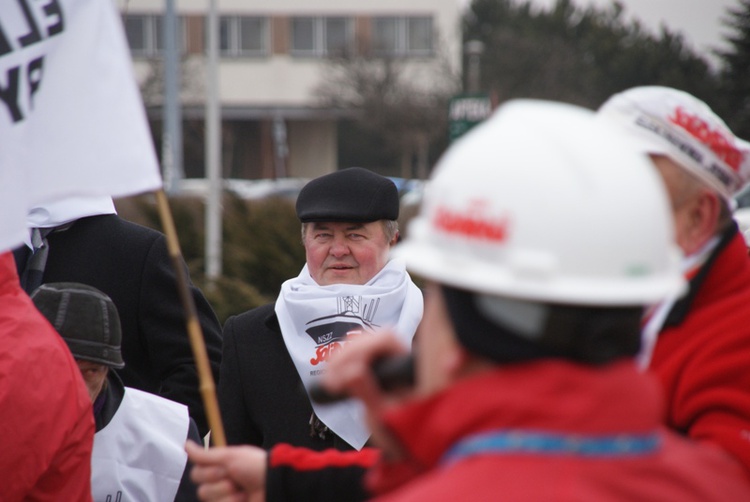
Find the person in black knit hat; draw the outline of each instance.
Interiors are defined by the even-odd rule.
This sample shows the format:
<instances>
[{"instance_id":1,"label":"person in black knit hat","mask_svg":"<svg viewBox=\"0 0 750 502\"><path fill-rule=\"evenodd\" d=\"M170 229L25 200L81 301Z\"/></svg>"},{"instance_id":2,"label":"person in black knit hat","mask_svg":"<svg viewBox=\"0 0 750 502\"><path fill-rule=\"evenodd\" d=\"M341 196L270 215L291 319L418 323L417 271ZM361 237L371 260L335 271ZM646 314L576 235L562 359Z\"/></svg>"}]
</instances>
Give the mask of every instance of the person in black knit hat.
<instances>
[{"instance_id":1,"label":"person in black knit hat","mask_svg":"<svg viewBox=\"0 0 750 502\"><path fill-rule=\"evenodd\" d=\"M327 405L312 403L307 393L325 371L329 355L345 346L351 337L367 336L380 326L394 326L404 346L409 346L422 314L422 294L411 280L401 260L389 260L387 253L398 238L399 199L395 184L387 178L365 169L353 167L328 174L312 180L301 190L296 203L297 216L302 224L302 240L306 253L306 263L299 276L284 282L277 301L229 318L223 328L224 343L218 390L218 396L228 444L254 444L268 449L280 442L319 450L332 447L345 450L362 448L370 434L361 418L363 410L360 402L353 400Z\"/></svg>"},{"instance_id":2,"label":"person in black knit hat","mask_svg":"<svg viewBox=\"0 0 750 502\"><path fill-rule=\"evenodd\" d=\"M136 389L124 386L116 371L126 366L121 355L121 328L119 315L113 301L98 289L79 283L47 283L37 288L30 296L35 306L66 342L80 370L92 401L96 428L91 464L92 492L94 500L174 500L180 502L197 500L196 488L189 478L189 465L182 446L187 438L200 442L198 430L185 405Z\"/></svg>"}]
</instances>

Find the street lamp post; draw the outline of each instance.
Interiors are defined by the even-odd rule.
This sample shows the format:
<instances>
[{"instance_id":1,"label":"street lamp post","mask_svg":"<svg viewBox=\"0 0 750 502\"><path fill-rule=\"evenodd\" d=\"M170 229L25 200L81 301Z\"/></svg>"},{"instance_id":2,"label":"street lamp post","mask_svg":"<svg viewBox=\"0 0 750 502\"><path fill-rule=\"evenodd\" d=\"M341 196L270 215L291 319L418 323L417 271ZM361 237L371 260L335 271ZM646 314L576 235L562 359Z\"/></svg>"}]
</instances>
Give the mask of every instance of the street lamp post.
<instances>
[{"instance_id":1,"label":"street lamp post","mask_svg":"<svg viewBox=\"0 0 750 502\"><path fill-rule=\"evenodd\" d=\"M179 191L181 181L184 176L182 152L182 132L180 100L179 94L180 82L180 73L177 37L177 17L175 9L175 0L166 0L163 23L164 75L163 129L162 148L162 163L164 174L164 183L166 192L172 194Z\"/></svg>"},{"instance_id":2,"label":"street lamp post","mask_svg":"<svg viewBox=\"0 0 750 502\"><path fill-rule=\"evenodd\" d=\"M206 126L205 130L206 140L206 168L209 187L206 208L206 276L211 288L222 273L222 222L221 205L222 183L221 154L221 119L219 102L218 61L218 36L219 26L217 4L218 0L210 0L208 16L206 20L208 40L207 48L206 83Z\"/></svg>"},{"instance_id":3,"label":"street lamp post","mask_svg":"<svg viewBox=\"0 0 750 502\"><path fill-rule=\"evenodd\" d=\"M464 49L467 56L467 92L472 93L478 93L480 89L480 59L484 49L484 43L478 40L470 40L465 43Z\"/></svg>"}]
</instances>

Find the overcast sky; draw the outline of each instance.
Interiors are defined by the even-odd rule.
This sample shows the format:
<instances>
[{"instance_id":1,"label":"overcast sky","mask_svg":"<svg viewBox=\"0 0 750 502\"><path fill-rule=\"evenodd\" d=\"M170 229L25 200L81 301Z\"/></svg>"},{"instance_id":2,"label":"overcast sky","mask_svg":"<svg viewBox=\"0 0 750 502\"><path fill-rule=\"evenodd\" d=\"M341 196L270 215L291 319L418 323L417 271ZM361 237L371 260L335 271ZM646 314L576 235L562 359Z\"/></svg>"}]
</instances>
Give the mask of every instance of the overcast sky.
<instances>
[{"instance_id":1,"label":"overcast sky","mask_svg":"<svg viewBox=\"0 0 750 502\"><path fill-rule=\"evenodd\" d=\"M721 23L721 19L725 17L726 7L739 5L739 0L620 0L625 7L625 15L637 17L646 28L650 29L657 33L661 24L666 25L671 31L680 32L693 48L704 56L711 57L710 52L712 48L727 48L721 37L728 33ZM591 5L606 6L611 4L614 0L573 0L577 4L583 6ZM542 7L548 7L554 4L556 0L531 0ZM463 4L469 0L458 0Z\"/></svg>"}]
</instances>

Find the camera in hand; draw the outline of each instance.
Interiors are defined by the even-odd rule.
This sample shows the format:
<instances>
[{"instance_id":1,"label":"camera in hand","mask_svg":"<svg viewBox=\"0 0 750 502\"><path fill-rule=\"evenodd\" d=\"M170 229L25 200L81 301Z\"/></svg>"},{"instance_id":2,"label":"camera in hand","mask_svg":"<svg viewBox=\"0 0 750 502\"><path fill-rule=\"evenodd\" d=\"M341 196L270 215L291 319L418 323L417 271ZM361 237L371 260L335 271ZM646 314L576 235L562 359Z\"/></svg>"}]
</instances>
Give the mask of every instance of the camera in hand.
<instances>
[{"instance_id":1,"label":"camera in hand","mask_svg":"<svg viewBox=\"0 0 750 502\"><path fill-rule=\"evenodd\" d=\"M382 390L388 392L404 388L412 387L414 384L414 360L412 354L403 354L403 355L388 357L382 357L374 360L371 367L374 376L378 384ZM328 404L349 398L348 394L330 393L320 385L315 384L310 387L309 392L311 399L320 404Z\"/></svg>"}]
</instances>

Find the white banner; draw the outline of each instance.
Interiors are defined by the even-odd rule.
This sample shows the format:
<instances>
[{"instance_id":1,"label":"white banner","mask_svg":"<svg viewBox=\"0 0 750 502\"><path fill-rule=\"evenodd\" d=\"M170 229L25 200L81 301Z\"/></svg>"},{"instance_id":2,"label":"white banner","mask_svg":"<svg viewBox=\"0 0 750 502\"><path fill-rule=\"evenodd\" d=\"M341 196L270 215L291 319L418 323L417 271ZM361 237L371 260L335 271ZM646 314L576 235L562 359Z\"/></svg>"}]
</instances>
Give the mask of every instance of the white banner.
<instances>
[{"instance_id":1,"label":"white banner","mask_svg":"<svg viewBox=\"0 0 750 502\"><path fill-rule=\"evenodd\" d=\"M3 0L0 4L0 184L0 251L20 244L18 237L25 226L25 211L32 206L73 195L108 195L119 197L161 188L161 176L142 102L133 73L129 52L121 20L111 0Z\"/></svg>"}]
</instances>

